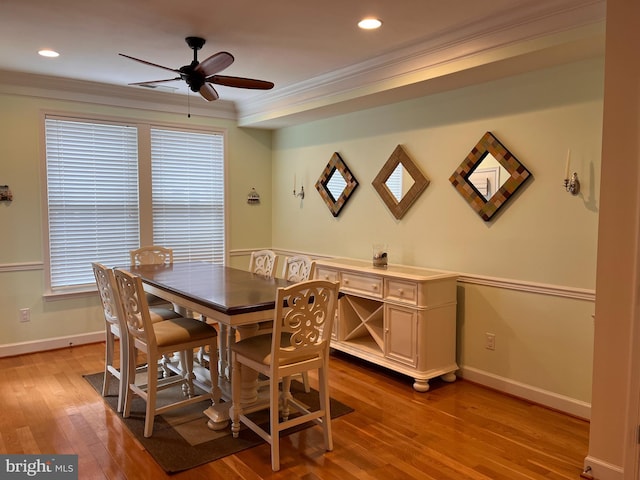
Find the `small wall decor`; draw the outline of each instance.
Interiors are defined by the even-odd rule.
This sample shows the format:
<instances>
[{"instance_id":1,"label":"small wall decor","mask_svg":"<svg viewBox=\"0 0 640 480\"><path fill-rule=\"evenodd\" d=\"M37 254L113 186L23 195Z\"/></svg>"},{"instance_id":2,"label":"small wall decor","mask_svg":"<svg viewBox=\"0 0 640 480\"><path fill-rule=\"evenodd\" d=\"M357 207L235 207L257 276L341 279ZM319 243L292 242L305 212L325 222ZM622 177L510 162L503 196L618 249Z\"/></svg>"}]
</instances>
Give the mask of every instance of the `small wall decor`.
<instances>
[{"instance_id":1,"label":"small wall decor","mask_svg":"<svg viewBox=\"0 0 640 480\"><path fill-rule=\"evenodd\" d=\"M294 174L293 194L293 196L297 198L301 198L303 201L305 197L304 187L302 184L299 191L296 191L296 177Z\"/></svg>"},{"instance_id":2,"label":"small wall decor","mask_svg":"<svg viewBox=\"0 0 640 480\"><path fill-rule=\"evenodd\" d=\"M316 183L315 186L322 198L325 202L334 217L337 217L359 184L339 154L335 152Z\"/></svg>"},{"instance_id":3,"label":"small wall decor","mask_svg":"<svg viewBox=\"0 0 640 480\"><path fill-rule=\"evenodd\" d=\"M578 174L574 171L570 176L570 148L567 152L566 165L564 184L565 190L574 196L579 194L580 190L580 183L578 179Z\"/></svg>"},{"instance_id":4,"label":"small wall decor","mask_svg":"<svg viewBox=\"0 0 640 480\"><path fill-rule=\"evenodd\" d=\"M398 145L373 181L372 184L375 189L396 219L401 219L415 201L428 186L429 181L411 159L401 145Z\"/></svg>"},{"instance_id":5,"label":"small wall decor","mask_svg":"<svg viewBox=\"0 0 640 480\"><path fill-rule=\"evenodd\" d=\"M254 189L256 188L251 188L251 189L247 196L247 203L251 205L259 204L260 202L260 196L256 190Z\"/></svg>"},{"instance_id":6,"label":"small wall decor","mask_svg":"<svg viewBox=\"0 0 640 480\"><path fill-rule=\"evenodd\" d=\"M0 185L0 201L11 201L13 200L13 196L11 191L8 185Z\"/></svg>"},{"instance_id":7,"label":"small wall decor","mask_svg":"<svg viewBox=\"0 0 640 480\"><path fill-rule=\"evenodd\" d=\"M489 221L527 180L532 176L525 166L514 157L491 132L486 132L469 154L451 176L449 180L468 203L485 221ZM495 186L488 183L493 180Z\"/></svg>"}]
</instances>

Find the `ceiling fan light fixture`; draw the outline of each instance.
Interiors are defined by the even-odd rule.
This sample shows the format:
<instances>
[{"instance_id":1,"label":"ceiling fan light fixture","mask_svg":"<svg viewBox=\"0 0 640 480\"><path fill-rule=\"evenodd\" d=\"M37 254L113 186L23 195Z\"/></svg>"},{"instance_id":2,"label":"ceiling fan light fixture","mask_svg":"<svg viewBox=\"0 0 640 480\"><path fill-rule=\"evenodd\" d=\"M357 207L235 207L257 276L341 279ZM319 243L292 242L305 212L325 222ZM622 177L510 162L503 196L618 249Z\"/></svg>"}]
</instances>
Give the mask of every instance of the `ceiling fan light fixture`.
<instances>
[{"instance_id":1,"label":"ceiling fan light fixture","mask_svg":"<svg viewBox=\"0 0 640 480\"><path fill-rule=\"evenodd\" d=\"M371 17L367 17L358 22L358 27L365 30L374 30L380 28L383 22L379 19Z\"/></svg>"},{"instance_id":2,"label":"ceiling fan light fixture","mask_svg":"<svg viewBox=\"0 0 640 480\"><path fill-rule=\"evenodd\" d=\"M53 58L58 57L59 55L59 53L53 50L49 49L43 49L38 51L38 54L44 57Z\"/></svg>"}]
</instances>

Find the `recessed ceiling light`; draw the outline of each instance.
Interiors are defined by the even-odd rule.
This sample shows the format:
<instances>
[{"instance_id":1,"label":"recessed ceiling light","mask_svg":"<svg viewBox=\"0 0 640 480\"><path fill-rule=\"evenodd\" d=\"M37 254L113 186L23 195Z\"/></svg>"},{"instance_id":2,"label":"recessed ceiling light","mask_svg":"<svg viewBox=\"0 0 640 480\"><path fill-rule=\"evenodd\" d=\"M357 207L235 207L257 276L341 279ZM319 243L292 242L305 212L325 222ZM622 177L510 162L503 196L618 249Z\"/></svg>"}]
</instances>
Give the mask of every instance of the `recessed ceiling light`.
<instances>
[{"instance_id":1,"label":"recessed ceiling light","mask_svg":"<svg viewBox=\"0 0 640 480\"><path fill-rule=\"evenodd\" d=\"M362 29L370 30L379 28L382 24L382 21L376 18L365 18L358 23L358 26Z\"/></svg>"},{"instance_id":2,"label":"recessed ceiling light","mask_svg":"<svg viewBox=\"0 0 640 480\"><path fill-rule=\"evenodd\" d=\"M48 49L45 49L38 51L38 54L42 56L47 57L54 58L59 56L59 53L55 51Z\"/></svg>"}]
</instances>

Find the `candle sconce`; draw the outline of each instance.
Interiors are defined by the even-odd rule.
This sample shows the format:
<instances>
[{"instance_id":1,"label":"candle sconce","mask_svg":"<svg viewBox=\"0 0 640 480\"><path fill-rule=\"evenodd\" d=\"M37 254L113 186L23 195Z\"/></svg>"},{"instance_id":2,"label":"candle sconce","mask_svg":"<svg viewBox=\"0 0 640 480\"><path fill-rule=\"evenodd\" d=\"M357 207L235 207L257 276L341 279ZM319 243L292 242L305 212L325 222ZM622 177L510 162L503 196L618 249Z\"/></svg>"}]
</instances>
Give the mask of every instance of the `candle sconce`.
<instances>
[{"instance_id":1,"label":"candle sconce","mask_svg":"<svg viewBox=\"0 0 640 480\"><path fill-rule=\"evenodd\" d=\"M294 186L293 192L293 196L295 197L299 197L303 200L305 196L304 188L302 185L299 192L296 192L296 190Z\"/></svg>"},{"instance_id":2,"label":"candle sconce","mask_svg":"<svg viewBox=\"0 0 640 480\"><path fill-rule=\"evenodd\" d=\"M564 184L566 191L575 196L579 194L580 190L580 183L578 179L577 172L573 172L570 178L564 178Z\"/></svg>"},{"instance_id":3,"label":"candle sconce","mask_svg":"<svg viewBox=\"0 0 640 480\"><path fill-rule=\"evenodd\" d=\"M577 172L574 172L570 177L570 163L571 151L569 148L567 152L566 162L565 175L564 182L565 190L574 196L579 194L580 190L580 183L577 176Z\"/></svg>"}]
</instances>

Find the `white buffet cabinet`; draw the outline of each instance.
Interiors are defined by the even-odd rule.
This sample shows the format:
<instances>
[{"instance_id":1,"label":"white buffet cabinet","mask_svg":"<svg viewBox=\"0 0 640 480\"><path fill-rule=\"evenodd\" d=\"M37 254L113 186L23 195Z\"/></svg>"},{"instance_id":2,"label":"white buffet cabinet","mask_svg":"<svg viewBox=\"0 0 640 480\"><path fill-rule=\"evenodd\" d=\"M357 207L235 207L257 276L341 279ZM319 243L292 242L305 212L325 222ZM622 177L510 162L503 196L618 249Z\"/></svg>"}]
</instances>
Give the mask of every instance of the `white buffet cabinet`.
<instances>
[{"instance_id":1,"label":"white buffet cabinet","mask_svg":"<svg viewBox=\"0 0 640 480\"><path fill-rule=\"evenodd\" d=\"M332 334L331 347L414 378L413 388L420 392L428 392L430 379L440 376L446 381L455 381L456 361L456 296L457 274L391 264L386 268L374 268L371 262L342 258L316 260L315 278L340 282L341 297Z\"/></svg>"}]
</instances>

